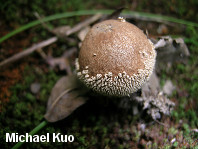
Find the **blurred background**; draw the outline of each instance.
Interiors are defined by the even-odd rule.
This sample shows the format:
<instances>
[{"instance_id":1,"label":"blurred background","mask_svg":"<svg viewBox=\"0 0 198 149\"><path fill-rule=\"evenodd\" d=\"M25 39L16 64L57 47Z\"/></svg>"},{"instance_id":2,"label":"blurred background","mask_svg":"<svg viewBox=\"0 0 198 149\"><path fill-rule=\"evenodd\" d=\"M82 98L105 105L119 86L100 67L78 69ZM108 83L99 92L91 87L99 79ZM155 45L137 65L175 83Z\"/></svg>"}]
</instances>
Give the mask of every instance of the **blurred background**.
<instances>
[{"instance_id":1,"label":"blurred background","mask_svg":"<svg viewBox=\"0 0 198 149\"><path fill-rule=\"evenodd\" d=\"M154 121L147 115L145 111L141 111L141 106L138 106L140 112L134 115L133 104L127 108L121 106L118 101L104 97L89 97L96 99L90 101L84 105L67 118L58 122L49 124L38 133L39 135L49 133L73 134L76 140L72 143L26 143L20 148L73 148L84 149L88 148L95 149L101 148L110 149L114 148L118 149L139 148L164 148L168 147L177 148L196 148L198 140L198 63L197 59L198 55L198 28L191 25L183 25L179 23L162 22L160 23L154 20L143 20L141 17L133 18L129 16L127 20L136 25L145 32L147 30L149 38L156 39L161 36L170 36L173 38L182 37L189 48L190 55L187 62L175 62L170 66L166 66L158 72L161 88L170 79L176 89L169 98L175 102L176 106L170 117L164 115L160 120L161 124ZM16 143L5 143L5 133L17 132L21 134L29 132L42 121L46 110L46 105L52 88L59 78L67 74L66 72L58 67L53 67L49 66L37 51L28 57L0 69L0 145L4 148L10 148ZM192 0L185 1L177 0L116 0L112 1L104 0L93 1L89 0L36 0L32 1L24 0L0 0L0 38L22 26L26 25L32 21L36 20L35 11L42 17L63 13L84 10L99 10L102 12L107 9L115 10L121 7L125 7L127 11L133 11L156 14L157 15L172 17L196 23L198 23L198 0ZM0 43L0 62L19 52L20 52L34 44L55 36L41 25L37 25L26 30ZM65 51L75 49L76 54L68 59L71 69L74 70L74 61L79 49L79 40L76 34L72 34L66 42L63 38L59 40L55 43L42 49L44 52L52 57L61 57ZM46 23L51 28L62 26L68 26L72 27L78 23L83 21L92 15L82 15L59 19L52 21Z\"/></svg>"}]
</instances>

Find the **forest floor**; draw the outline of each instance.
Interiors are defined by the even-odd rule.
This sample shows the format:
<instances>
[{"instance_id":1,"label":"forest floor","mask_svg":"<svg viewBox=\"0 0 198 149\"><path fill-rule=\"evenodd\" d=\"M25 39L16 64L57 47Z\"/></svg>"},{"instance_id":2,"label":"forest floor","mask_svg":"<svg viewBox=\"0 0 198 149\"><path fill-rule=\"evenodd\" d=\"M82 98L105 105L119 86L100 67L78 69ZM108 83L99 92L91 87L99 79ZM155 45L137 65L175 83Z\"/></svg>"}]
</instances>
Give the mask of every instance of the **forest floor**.
<instances>
[{"instance_id":1,"label":"forest floor","mask_svg":"<svg viewBox=\"0 0 198 149\"><path fill-rule=\"evenodd\" d=\"M148 30L149 37L157 39L160 36L182 37L187 45L190 53L187 63L176 62L172 64L171 68L162 69L159 75L161 87L167 80L171 80L176 88L172 95L169 97L176 105L170 116L162 116L159 123L155 121L144 111L134 115L132 106L129 108L120 107L118 99L107 99L107 97L99 96L95 99L91 99L85 104L65 119L54 123L50 123L39 132L38 135L49 133L60 133L66 135L72 134L76 138L73 143L50 142L30 143L25 143L23 147L30 148L75 148L82 149L89 148L94 149L103 148L107 149L114 148L118 149L139 148L198 148L198 63L197 59L198 55L198 28L194 27L175 24L168 24L158 23L154 21L144 21L137 19L127 19L131 22L143 30ZM43 116L46 111L46 106L51 90L58 79L67 74L66 70L62 70L58 67L50 67L38 52L34 53L12 64L6 66L0 69L0 145L4 148L10 148L17 143L5 143L5 133L12 133L16 132L22 134L29 132L36 126L44 120ZM33 14L36 10L41 16L48 16L57 13L87 9L114 9L124 5L128 10L152 13L175 17L193 22L198 22L198 16L197 12L198 4L196 0L182 2L178 0L166 1L165 0L159 1L155 0L150 3L145 0L139 1L135 0L131 2L125 0L121 1L109 2L102 0L96 3L91 1L82 2L78 0L68 2L62 1L48 0L44 6L39 0L28 3L24 1L17 1L14 6L15 1L11 0L1 6L0 11L3 15L0 16L0 37L4 36L15 29L36 19ZM4 41L0 45L0 62L13 55L24 50L34 44L47 39L55 35L46 30L42 25L38 25L20 33ZM79 50L78 45L80 41L76 33L69 37L69 42L62 39L44 48L43 51L53 57L61 57L65 51L73 49ZM55 27L66 25L73 26L89 17L84 15L53 21L47 24ZM73 72L74 69L74 63L77 53L68 59ZM39 87L38 91L34 92L32 88L36 83ZM140 112L142 107L138 106Z\"/></svg>"}]
</instances>

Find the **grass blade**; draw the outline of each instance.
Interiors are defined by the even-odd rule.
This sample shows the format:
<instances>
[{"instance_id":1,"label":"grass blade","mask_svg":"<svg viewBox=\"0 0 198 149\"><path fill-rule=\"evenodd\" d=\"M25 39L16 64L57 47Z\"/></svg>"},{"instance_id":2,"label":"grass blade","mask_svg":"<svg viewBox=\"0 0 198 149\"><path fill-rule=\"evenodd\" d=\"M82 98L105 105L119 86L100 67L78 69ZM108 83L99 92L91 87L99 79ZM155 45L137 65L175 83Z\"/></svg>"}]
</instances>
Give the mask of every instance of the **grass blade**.
<instances>
[{"instance_id":1,"label":"grass blade","mask_svg":"<svg viewBox=\"0 0 198 149\"><path fill-rule=\"evenodd\" d=\"M188 26L198 27L198 24L193 22L187 21L182 19L178 19L173 17L165 16L157 14L147 13L142 12L128 11L124 11L122 14L131 16L135 18L142 18L149 19L153 21L160 22L169 22L181 24Z\"/></svg>"},{"instance_id":2,"label":"grass blade","mask_svg":"<svg viewBox=\"0 0 198 149\"><path fill-rule=\"evenodd\" d=\"M165 21L182 24L184 25L198 27L198 24L196 23L184 20L171 17L159 15L157 14L146 13L142 12L129 11L125 11L121 14L125 15L129 15L135 17L151 19L151 20L159 22ZM60 19L68 17L78 16L85 15L93 15L97 13L105 14L109 14L113 12L113 10L81 10L79 11L69 12L58 14L57 14L43 18L43 22L54 21L52 20ZM0 38L0 43L1 43L7 39L25 30L40 24L41 23L39 20L35 20L35 21L29 23L15 30Z\"/></svg>"},{"instance_id":3,"label":"grass blade","mask_svg":"<svg viewBox=\"0 0 198 149\"><path fill-rule=\"evenodd\" d=\"M57 14L43 18L42 21L45 22L51 21L64 18L76 16L87 15L92 15L98 13L100 13L100 11L92 10L83 10L81 11L69 12L58 14ZM34 20L36 21L33 21L15 30L0 38L0 43L1 43L7 39L21 32L37 25L38 25L42 23L38 20ZM113 11L109 10L102 10L101 14L109 14Z\"/></svg>"},{"instance_id":4,"label":"grass blade","mask_svg":"<svg viewBox=\"0 0 198 149\"><path fill-rule=\"evenodd\" d=\"M44 121L42 122L29 133L29 135L33 135L40 131L41 129L45 127L48 123L47 121ZM26 142L18 142L17 144L12 147L12 149L18 149L21 145L25 143Z\"/></svg>"}]
</instances>

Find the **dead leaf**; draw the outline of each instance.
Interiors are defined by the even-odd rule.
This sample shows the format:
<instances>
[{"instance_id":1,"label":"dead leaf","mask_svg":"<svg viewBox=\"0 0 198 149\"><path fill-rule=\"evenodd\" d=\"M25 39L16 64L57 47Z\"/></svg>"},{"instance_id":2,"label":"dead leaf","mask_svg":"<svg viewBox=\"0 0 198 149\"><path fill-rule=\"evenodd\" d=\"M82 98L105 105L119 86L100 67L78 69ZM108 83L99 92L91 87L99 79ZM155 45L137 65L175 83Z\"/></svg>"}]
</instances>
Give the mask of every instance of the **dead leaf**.
<instances>
[{"instance_id":1,"label":"dead leaf","mask_svg":"<svg viewBox=\"0 0 198 149\"><path fill-rule=\"evenodd\" d=\"M66 36L66 32L72 28L69 26L61 26L54 28L52 31L53 33L58 35L62 37L65 37Z\"/></svg>"},{"instance_id":2,"label":"dead leaf","mask_svg":"<svg viewBox=\"0 0 198 149\"><path fill-rule=\"evenodd\" d=\"M155 72L155 70L150 77L149 81L147 82L149 83L144 84L142 88L142 94L144 94L144 96L152 95L155 96L159 93L160 89L160 82L158 77Z\"/></svg>"},{"instance_id":3,"label":"dead leaf","mask_svg":"<svg viewBox=\"0 0 198 149\"><path fill-rule=\"evenodd\" d=\"M178 38L174 39L169 36L162 36L164 37L160 37L159 41L155 42L155 48L157 52L157 62L159 63L163 62L167 63L172 63L176 61L184 62L190 55L188 48L185 43L183 39L182 38Z\"/></svg>"},{"instance_id":4,"label":"dead leaf","mask_svg":"<svg viewBox=\"0 0 198 149\"><path fill-rule=\"evenodd\" d=\"M60 70L66 70L67 74L71 75L72 73L72 71L70 67L69 57L70 57L76 53L77 52L77 48L73 48L66 50L61 57L56 57L56 58L50 55L49 57L48 55L46 59L45 57L46 62L53 68L57 66L58 66Z\"/></svg>"},{"instance_id":5,"label":"dead leaf","mask_svg":"<svg viewBox=\"0 0 198 149\"><path fill-rule=\"evenodd\" d=\"M173 39L172 37L168 36L161 36L158 41L153 39L152 40L153 44L154 42L155 49L157 53L156 63L155 70L156 68L156 72L160 73L160 71L166 69L166 70L171 68L172 64L173 64L176 62L182 63L186 64L190 55L190 53L187 46L182 38L177 38Z\"/></svg>"},{"instance_id":6,"label":"dead leaf","mask_svg":"<svg viewBox=\"0 0 198 149\"><path fill-rule=\"evenodd\" d=\"M50 122L55 122L63 119L70 115L72 112L87 101L87 97L83 96L89 91L84 86L83 87L81 83L74 75L72 76L66 76L59 79L53 88L50 96L48 100L47 109L47 111L44 117L45 117L46 120Z\"/></svg>"},{"instance_id":7,"label":"dead leaf","mask_svg":"<svg viewBox=\"0 0 198 149\"><path fill-rule=\"evenodd\" d=\"M163 93L167 95L167 96L171 96L173 92L176 88L173 84L171 80L166 80L165 85L163 87Z\"/></svg>"}]
</instances>

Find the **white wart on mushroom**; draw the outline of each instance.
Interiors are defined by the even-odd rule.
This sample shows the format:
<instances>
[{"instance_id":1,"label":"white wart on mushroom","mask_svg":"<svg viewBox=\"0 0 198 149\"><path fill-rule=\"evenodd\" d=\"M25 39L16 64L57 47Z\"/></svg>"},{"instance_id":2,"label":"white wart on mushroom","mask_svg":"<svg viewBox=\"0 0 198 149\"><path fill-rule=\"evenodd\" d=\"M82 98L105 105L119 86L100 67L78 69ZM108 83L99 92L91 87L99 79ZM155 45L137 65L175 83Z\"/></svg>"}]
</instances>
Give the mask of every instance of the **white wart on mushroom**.
<instances>
[{"instance_id":1,"label":"white wart on mushroom","mask_svg":"<svg viewBox=\"0 0 198 149\"><path fill-rule=\"evenodd\" d=\"M116 96L127 96L141 88L144 83L148 80L152 73L154 68L155 63L156 53L153 45L151 42L141 30L132 24L129 23L122 19L118 20L107 20L97 24L93 26L86 36L82 44L76 64L77 75L80 80L88 87L99 93L107 95Z\"/></svg>"}]
</instances>

